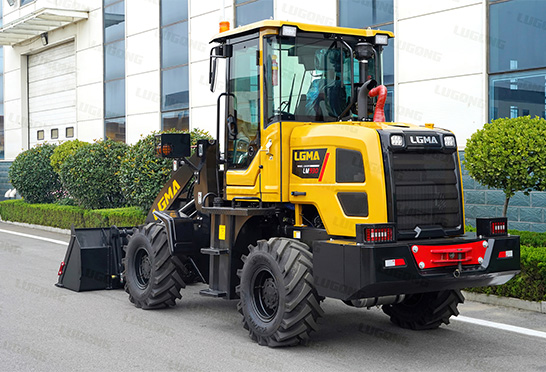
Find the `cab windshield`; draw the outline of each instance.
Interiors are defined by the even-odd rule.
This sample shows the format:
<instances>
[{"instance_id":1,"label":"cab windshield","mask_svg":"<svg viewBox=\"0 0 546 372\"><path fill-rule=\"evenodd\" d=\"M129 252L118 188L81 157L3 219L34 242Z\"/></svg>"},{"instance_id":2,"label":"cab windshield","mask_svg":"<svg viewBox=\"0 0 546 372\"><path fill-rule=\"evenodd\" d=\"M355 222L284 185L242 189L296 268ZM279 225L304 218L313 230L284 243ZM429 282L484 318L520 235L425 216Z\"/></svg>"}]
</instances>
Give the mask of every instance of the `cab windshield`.
<instances>
[{"instance_id":1,"label":"cab windshield","mask_svg":"<svg viewBox=\"0 0 546 372\"><path fill-rule=\"evenodd\" d=\"M356 109L350 105L356 101L356 88L362 82L371 78L381 82L380 76L376 76L376 64L379 64L379 58L374 58L362 64L353 55L351 51L358 42L357 38L343 37L344 42L331 38L326 38L322 35L311 34L290 38L274 36L264 38L265 50L264 57L264 85L267 105L266 125L280 121L309 121L328 122L356 118ZM353 80L355 91L351 88ZM359 76L367 74L364 79Z\"/></svg>"}]
</instances>

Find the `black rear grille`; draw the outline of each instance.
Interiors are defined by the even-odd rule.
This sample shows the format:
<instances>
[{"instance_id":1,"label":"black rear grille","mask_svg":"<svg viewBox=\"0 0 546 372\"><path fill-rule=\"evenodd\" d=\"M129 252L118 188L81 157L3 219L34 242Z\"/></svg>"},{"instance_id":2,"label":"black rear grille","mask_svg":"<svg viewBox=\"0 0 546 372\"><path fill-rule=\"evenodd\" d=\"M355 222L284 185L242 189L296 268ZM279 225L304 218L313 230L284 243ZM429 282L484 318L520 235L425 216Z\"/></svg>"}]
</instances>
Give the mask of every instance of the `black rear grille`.
<instances>
[{"instance_id":1,"label":"black rear grille","mask_svg":"<svg viewBox=\"0 0 546 372\"><path fill-rule=\"evenodd\" d=\"M397 152L392 154L392 177L394 185L395 209L398 230L413 230L417 227L434 226L441 226L444 230L459 229L461 224L461 204L459 198L459 192L457 175L458 169L455 163L456 156L452 153L410 152Z\"/></svg>"}]
</instances>

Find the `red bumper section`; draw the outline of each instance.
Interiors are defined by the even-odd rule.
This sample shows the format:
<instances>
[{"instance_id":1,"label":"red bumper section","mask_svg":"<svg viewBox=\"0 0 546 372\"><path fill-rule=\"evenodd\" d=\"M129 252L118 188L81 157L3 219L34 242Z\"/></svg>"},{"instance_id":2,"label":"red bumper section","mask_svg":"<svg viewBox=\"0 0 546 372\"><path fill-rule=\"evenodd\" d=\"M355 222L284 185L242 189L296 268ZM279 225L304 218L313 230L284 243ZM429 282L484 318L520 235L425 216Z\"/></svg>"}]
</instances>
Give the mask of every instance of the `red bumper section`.
<instances>
[{"instance_id":1,"label":"red bumper section","mask_svg":"<svg viewBox=\"0 0 546 372\"><path fill-rule=\"evenodd\" d=\"M489 245L487 240L480 240L482 241L470 242L465 244L447 245L412 245L411 250L419 269L428 269L459 265L465 266L472 265L481 265L484 259L487 249Z\"/></svg>"}]
</instances>

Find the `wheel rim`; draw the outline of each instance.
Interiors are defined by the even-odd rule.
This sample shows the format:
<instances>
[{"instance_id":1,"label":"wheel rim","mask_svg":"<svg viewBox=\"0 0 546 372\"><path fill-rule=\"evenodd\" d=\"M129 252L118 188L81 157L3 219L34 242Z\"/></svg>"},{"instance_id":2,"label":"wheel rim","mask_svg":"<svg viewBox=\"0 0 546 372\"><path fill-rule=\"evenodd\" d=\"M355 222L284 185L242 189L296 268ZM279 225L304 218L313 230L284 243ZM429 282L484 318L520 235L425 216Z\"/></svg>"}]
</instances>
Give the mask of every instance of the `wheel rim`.
<instances>
[{"instance_id":1,"label":"wheel rim","mask_svg":"<svg viewBox=\"0 0 546 372\"><path fill-rule=\"evenodd\" d=\"M151 271L152 267L150 257L146 249L142 248L139 248L135 256L135 263L136 283L140 289L145 289L148 285L151 275Z\"/></svg>"},{"instance_id":2,"label":"wheel rim","mask_svg":"<svg viewBox=\"0 0 546 372\"><path fill-rule=\"evenodd\" d=\"M260 268L254 275L252 281L252 301L255 312L262 321L267 322L272 320L275 316L277 312L279 303L279 294L277 284L270 270L266 268Z\"/></svg>"}]
</instances>

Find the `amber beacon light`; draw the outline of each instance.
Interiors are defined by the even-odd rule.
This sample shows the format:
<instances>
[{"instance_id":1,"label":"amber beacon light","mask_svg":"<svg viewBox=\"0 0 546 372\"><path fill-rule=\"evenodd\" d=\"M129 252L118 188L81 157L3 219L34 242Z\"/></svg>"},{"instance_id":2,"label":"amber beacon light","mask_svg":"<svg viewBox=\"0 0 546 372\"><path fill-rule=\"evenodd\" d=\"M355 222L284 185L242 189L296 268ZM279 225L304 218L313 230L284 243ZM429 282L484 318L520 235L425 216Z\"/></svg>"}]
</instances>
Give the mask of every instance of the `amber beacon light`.
<instances>
[{"instance_id":1,"label":"amber beacon light","mask_svg":"<svg viewBox=\"0 0 546 372\"><path fill-rule=\"evenodd\" d=\"M229 21L221 21L219 24L219 32L221 33L227 31L229 31L230 27L230 25Z\"/></svg>"}]
</instances>

